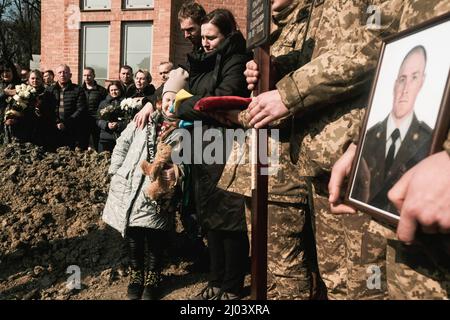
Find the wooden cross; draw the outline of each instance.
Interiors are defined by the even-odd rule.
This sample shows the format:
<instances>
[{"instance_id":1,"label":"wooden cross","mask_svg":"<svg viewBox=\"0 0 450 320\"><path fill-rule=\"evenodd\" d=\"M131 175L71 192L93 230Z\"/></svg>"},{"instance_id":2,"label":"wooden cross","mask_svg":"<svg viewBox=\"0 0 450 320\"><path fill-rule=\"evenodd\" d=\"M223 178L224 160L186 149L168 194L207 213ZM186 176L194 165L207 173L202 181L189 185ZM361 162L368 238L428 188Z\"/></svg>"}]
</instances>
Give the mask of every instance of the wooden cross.
<instances>
[{"instance_id":1,"label":"wooden cross","mask_svg":"<svg viewBox=\"0 0 450 320\"><path fill-rule=\"evenodd\" d=\"M254 300L267 300L267 233L268 211L268 168L267 155L260 155L259 149L261 145L268 146L267 135L263 135L266 141L262 141L258 130L253 128L252 137L252 199L251 206L252 210L251 221L251 255L252 259L251 268L251 298ZM257 62L261 76L258 82L258 87L254 92L254 96L269 90L270 82L270 46L268 42L270 34L271 4L270 0L248 0L248 24L247 49L255 49L255 61Z\"/></svg>"}]
</instances>

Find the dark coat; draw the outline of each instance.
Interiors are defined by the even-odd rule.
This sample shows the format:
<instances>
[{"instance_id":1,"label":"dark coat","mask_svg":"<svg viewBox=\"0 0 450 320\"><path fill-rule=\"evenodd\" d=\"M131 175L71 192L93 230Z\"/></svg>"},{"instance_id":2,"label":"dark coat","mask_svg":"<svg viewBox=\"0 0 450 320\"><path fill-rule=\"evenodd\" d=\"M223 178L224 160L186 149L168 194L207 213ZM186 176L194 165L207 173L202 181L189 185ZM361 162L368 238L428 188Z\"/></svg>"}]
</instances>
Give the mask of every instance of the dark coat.
<instances>
[{"instance_id":1,"label":"dark coat","mask_svg":"<svg viewBox=\"0 0 450 320\"><path fill-rule=\"evenodd\" d=\"M191 121L202 120L210 125L220 125L202 113L192 109L199 99L209 96L240 96L247 97L251 94L247 89L244 73L247 63L252 57L247 53L245 40L239 31L224 40L217 50L208 54L198 51L188 55L189 67L189 80L188 91L195 96L184 101L177 110L177 116L181 119ZM201 165L191 165L193 199L194 199L196 210L201 226L206 230L246 231L245 216L245 203L243 197L217 188L217 184L224 168L224 164ZM211 126L205 125L203 129L207 129ZM204 143L203 148L208 144Z\"/></svg>"},{"instance_id":2,"label":"dark coat","mask_svg":"<svg viewBox=\"0 0 450 320\"><path fill-rule=\"evenodd\" d=\"M365 175L361 164L357 172L358 181L369 186L368 198L363 200L373 206L394 213L398 214L397 211L387 198L387 194L394 185L409 169L428 156L431 145L432 130L426 123L419 121L414 113L412 122L408 131L396 155L390 170L385 173L386 138L387 122L388 118L370 128L367 132L364 142L361 161L364 161L364 166L370 177L362 178ZM356 189L364 189L364 186L359 185L355 185Z\"/></svg>"},{"instance_id":3,"label":"dark coat","mask_svg":"<svg viewBox=\"0 0 450 320\"><path fill-rule=\"evenodd\" d=\"M64 94L64 118L61 118L58 112L57 122L60 123L62 122L68 130L74 131L79 126L82 119L86 115L87 109L86 97L84 91L82 87L71 82L69 82ZM56 106L58 110L60 101L60 94L61 88L57 82L56 84L51 87L47 89L53 96L56 101Z\"/></svg>"},{"instance_id":4,"label":"dark coat","mask_svg":"<svg viewBox=\"0 0 450 320\"><path fill-rule=\"evenodd\" d=\"M100 104L105 99L107 95L107 91L103 86L99 85L95 82L93 89L87 89L87 87L85 83L84 82L82 87L83 87L86 97L87 109L87 113L90 117L95 118Z\"/></svg>"},{"instance_id":5,"label":"dark coat","mask_svg":"<svg viewBox=\"0 0 450 320\"><path fill-rule=\"evenodd\" d=\"M247 85L246 80L243 74L245 70L247 62L251 59L251 55L246 51L246 41L240 32L236 32L225 39L218 49L210 53L205 53L202 51L196 51L188 55L189 70L188 92L195 95L182 103L177 111L177 115L180 119L189 121L202 120L212 120L203 113L192 110L197 101L204 97L211 96L236 96L249 97L250 93L247 89Z\"/></svg>"},{"instance_id":6,"label":"dark coat","mask_svg":"<svg viewBox=\"0 0 450 320\"><path fill-rule=\"evenodd\" d=\"M131 84L126 90L125 95L126 98L146 97L148 98L152 97L155 93L155 87L151 84L145 87L143 91L137 91L135 84Z\"/></svg>"},{"instance_id":7,"label":"dark coat","mask_svg":"<svg viewBox=\"0 0 450 320\"><path fill-rule=\"evenodd\" d=\"M43 87L37 89L37 96L35 100L31 102L30 106L34 112L34 124L32 138L32 142L36 144L50 149L54 149L56 143L55 136L57 133L56 127L57 115L57 103L52 94Z\"/></svg>"},{"instance_id":8,"label":"dark coat","mask_svg":"<svg viewBox=\"0 0 450 320\"><path fill-rule=\"evenodd\" d=\"M0 82L0 132L3 133L4 129L3 130L4 122L4 116L7 105L6 101L8 97L4 91L4 89L14 89L16 84L19 84L17 83L8 83L1 81Z\"/></svg>"},{"instance_id":9,"label":"dark coat","mask_svg":"<svg viewBox=\"0 0 450 320\"><path fill-rule=\"evenodd\" d=\"M96 122L101 131L100 132L100 142L115 142L118 137L122 131L126 128L127 123L124 121L118 121L118 127L116 131L111 131L108 127L108 121L100 119L98 116L101 110L109 105L119 106L123 99L122 97L114 98L109 95L102 101L98 109Z\"/></svg>"}]
</instances>

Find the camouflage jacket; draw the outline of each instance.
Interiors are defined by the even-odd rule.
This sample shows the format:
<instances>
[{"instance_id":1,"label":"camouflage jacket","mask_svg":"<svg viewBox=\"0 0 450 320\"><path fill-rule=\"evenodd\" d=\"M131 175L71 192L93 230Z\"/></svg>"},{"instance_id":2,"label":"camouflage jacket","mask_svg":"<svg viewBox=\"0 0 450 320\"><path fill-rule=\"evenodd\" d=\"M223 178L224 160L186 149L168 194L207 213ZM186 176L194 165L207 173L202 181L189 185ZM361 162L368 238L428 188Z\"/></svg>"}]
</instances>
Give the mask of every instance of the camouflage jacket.
<instances>
[{"instance_id":1,"label":"camouflage jacket","mask_svg":"<svg viewBox=\"0 0 450 320\"><path fill-rule=\"evenodd\" d=\"M310 8L310 1L304 0L294 0L292 4L280 12L273 16L273 22L277 28L270 36L272 62L274 62L277 75L287 73L287 68L293 69L286 64L286 59L282 59L289 53L302 49L304 36ZM277 145L279 157L279 166L276 171L276 175L269 178L269 200L274 201L292 203L305 203L307 198L306 185L303 178L297 174L296 165L291 162L289 156L289 145L290 133L282 131L280 135L280 144ZM225 167L224 171L218 184L219 187L232 192L241 193L247 196L251 196L250 182L251 180L251 167L249 163L249 158L250 148L248 140L243 144L234 143L233 147L233 151L229 158L238 159L239 149L245 160L243 164L231 164L230 160Z\"/></svg>"},{"instance_id":2,"label":"camouflage jacket","mask_svg":"<svg viewBox=\"0 0 450 320\"><path fill-rule=\"evenodd\" d=\"M305 21L305 29L300 33L295 45L302 49L305 38L314 49L311 61L303 65L292 63L290 72L276 84L285 105L289 108L292 115L280 123L280 162L275 175L269 177L269 200L288 202L304 202L306 198L305 176L317 176L321 173L331 170L332 165L342 154L344 142L348 142L354 130L358 130L362 115L361 109L365 107L368 91L377 60L381 43L380 36L387 35L398 29L398 12L404 0L380 0L376 1L362 0L336 1L327 0L306 1L309 21ZM227 190L250 195L250 166L236 165L227 167L218 186ZM366 24L369 18L368 10L369 5L379 5L380 23L375 26Z\"/></svg>"}]
</instances>

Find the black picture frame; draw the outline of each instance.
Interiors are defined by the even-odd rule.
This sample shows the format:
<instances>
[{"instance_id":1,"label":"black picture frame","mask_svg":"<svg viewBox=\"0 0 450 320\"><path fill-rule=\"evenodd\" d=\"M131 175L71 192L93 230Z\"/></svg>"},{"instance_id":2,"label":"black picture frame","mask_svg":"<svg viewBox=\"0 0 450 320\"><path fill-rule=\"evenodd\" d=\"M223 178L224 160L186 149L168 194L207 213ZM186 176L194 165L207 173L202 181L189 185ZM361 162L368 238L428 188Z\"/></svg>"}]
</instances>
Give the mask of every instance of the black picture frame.
<instances>
[{"instance_id":1,"label":"black picture frame","mask_svg":"<svg viewBox=\"0 0 450 320\"><path fill-rule=\"evenodd\" d=\"M384 39L364 121L345 197L345 203L371 215L376 219L394 226L398 224L400 217L395 207L387 198L388 191L407 171L424 158L441 150L450 126L450 48L446 45L450 28L450 12L404 31ZM419 118L419 95L422 99L421 110L423 118ZM399 138L390 135L397 127L399 131ZM388 96L391 102L386 114L386 107ZM392 141L396 141L394 149ZM396 79L392 86L392 79Z\"/></svg>"}]
</instances>

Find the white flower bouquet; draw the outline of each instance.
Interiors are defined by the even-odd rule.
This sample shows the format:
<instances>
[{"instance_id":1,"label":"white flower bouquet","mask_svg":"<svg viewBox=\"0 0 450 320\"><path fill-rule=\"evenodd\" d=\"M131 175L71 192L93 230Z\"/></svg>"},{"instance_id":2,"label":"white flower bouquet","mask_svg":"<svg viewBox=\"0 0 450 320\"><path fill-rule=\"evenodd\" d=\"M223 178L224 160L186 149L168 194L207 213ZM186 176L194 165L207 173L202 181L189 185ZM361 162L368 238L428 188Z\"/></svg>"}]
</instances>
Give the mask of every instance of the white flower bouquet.
<instances>
[{"instance_id":1,"label":"white flower bouquet","mask_svg":"<svg viewBox=\"0 0 450 320\"><path fill-rule=\"evenodd\" d=\"M120 109L122 110L122 115L125 121L131 121L135 115L142 107L142 98L127 98L122 101L120 105Z\"/></svg>"},{"instance_id":2,"label":"white flower bouquet","mask_svg":"<svg viewBox=\"0 0 450 320\"><path fill-rule=\"evenodd\" d=\"M99 113L99 119L104 120L108 122L115 122L119 120L119 119L122 115L122 110L120 106L108 105L100 110Z\"/></svg>"},{"instance_id":3,"label":"white flower bouquet","mask_svg":"<svg viewBox=\"0 0 450 320\"><path fill-rule=\"evenodd\" d=\"M8 122L8 120L22 117L24 111L29 105L29 101L35 97L36 93L36 89L30 85L22 84L15 87L16 92L14 96L10 97L6 100L7 104L7 109L5 113L5 122Z\"/></svg>"}]
</instances>

